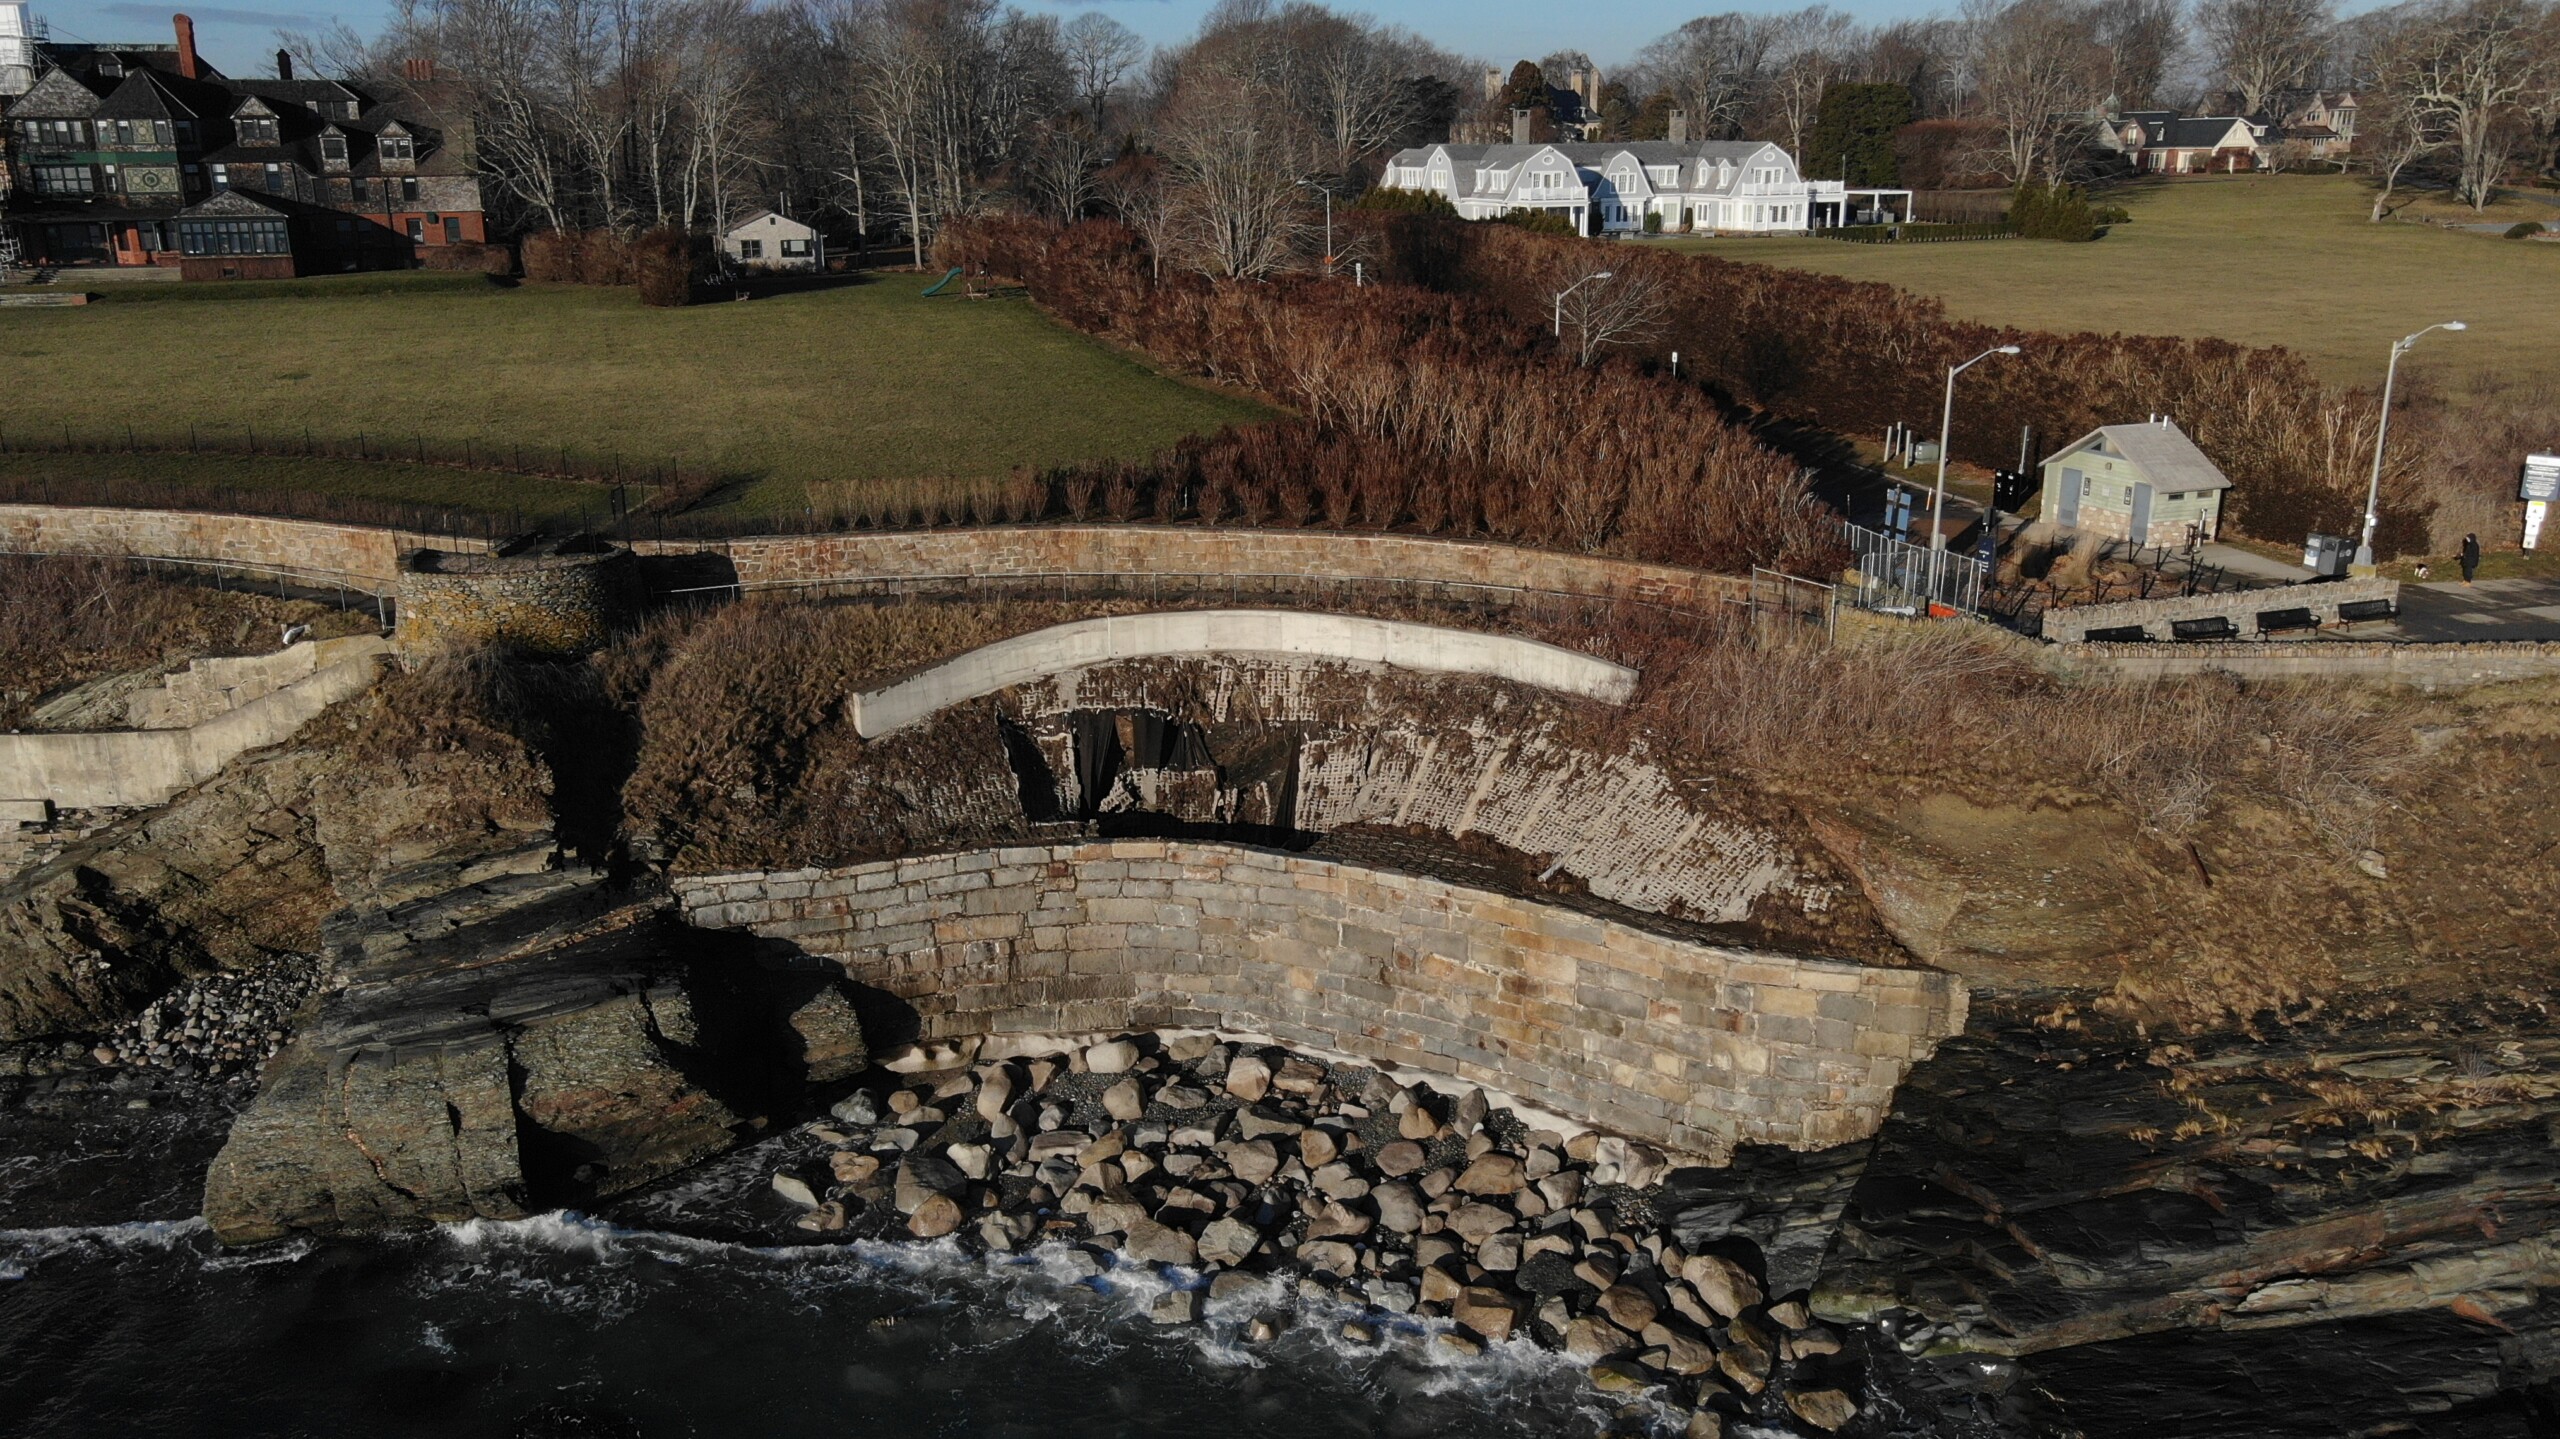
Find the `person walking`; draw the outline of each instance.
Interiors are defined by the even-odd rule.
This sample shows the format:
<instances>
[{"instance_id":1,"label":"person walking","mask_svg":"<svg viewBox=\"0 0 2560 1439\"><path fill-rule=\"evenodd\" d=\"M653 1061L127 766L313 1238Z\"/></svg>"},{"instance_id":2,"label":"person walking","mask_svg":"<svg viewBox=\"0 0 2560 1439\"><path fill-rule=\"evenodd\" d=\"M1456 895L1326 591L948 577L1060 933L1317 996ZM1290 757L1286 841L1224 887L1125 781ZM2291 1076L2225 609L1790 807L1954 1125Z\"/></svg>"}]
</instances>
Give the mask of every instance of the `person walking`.
<instances>
[{"instance_id":1,"label":"person walking","mask_svg":"<svg viewBox=\"0 0 2560 1439\"><path fill-rule=\"evenodd\" d=\"M2476 533L2467 533L2462 542L2460 552L2460 566L2464 583L2467 587L2473 584L2481 558L2481 548Z\"/></svg>"}]
</instances>

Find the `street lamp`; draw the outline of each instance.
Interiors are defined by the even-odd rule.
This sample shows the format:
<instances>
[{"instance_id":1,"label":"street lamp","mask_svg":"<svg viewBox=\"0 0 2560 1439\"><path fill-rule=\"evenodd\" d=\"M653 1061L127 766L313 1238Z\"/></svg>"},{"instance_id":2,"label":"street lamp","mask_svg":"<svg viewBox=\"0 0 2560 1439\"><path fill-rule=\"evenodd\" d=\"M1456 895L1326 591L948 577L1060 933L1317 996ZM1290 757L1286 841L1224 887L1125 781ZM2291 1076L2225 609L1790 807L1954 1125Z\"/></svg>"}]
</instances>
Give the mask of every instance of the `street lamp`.
<instances>
[{"instance_id":1,"label":"street lamp","mask_svg":"<svg viewBox=\"0 0 2560 1439\"><path fill-rule=\"evenodd\" d=\"M1331 278L1334 271L1334 258L1332 196L1329 187L1307 180L1296 181L1300 187L1316 189L1323 198L1325 218L1325 246L1324 265L1325 277Z\"/></svg>"},{"instance_id":2,"label":"street lamp","mask_svg":"<svg viewBox=\"0 0 2560 1439\"><path fill-rule=\"evenodd\" d=\"M1936 482L1931 511L1930 549L1944 549L1944 538L1941 526L1952 418L1952 402L1956 375L1973 365L1994 355L2016 355L2022 352L2018 345L2004 345L1984 352L1948 370L1940 441L1938 449Z\"/></svg>"},{"instance_id":3,"label":"street lamp","mask_svg":"<svg viewBox=\"0 0 2560 1439\"><path fill-rule=\"evenodd\" d=\"M2354 568L2369 574L2375 567L2373 543L2378 523L2378 493L2397 362L2424 335L2438 329L2457 332L2467 329L2465 322L2453 321L2432 325L2392 343L2378 424L2376 444L2360 541L2352 562Z\"/></svg>"},{"instance_id":4,"label":"street lamp","mask_svg":"<svg viewBox=\"0 0 2560 1439\"><path fill-rule=\"evenodd\" d=\"M1588 274L1554 295L1554 310L1553 333L1556 338L1561 339L1561 308L1563 299L1584 284L1597 280L1606 280L1613 277L1613 272L1605 270Z\"/></svg>"}]
</instances>

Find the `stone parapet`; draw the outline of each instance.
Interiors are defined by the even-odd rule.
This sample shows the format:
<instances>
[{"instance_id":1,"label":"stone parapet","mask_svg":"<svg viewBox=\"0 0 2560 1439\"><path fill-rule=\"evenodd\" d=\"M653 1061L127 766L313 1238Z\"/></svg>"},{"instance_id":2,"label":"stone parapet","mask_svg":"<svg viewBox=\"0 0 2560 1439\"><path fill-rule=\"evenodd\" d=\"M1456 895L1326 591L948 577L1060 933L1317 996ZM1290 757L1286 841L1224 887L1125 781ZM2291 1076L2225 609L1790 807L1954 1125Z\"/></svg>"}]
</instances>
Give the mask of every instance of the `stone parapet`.
<instances>
[{"instance_id":1,"label":"stone parapet","mask_svg":"<svg viewBox=\"0 0 2560 1439\"><path fill-rule=\"evenodd\" d=\"M399 621L396 637L400 654L408 662L446 648L502 644L533 653L570 656L592 652L637 618L643 601L635 558L621 547L594 544L551 545L520 553L476 555L425 549L404 556L398 580Z\"/></svg>"},{"instance_id":2,"label":"stone parapet","mask_svg":"<svg viewBox=\"0 0 2560 1439\"><path fill-rule=\"evenodd\" d=\"M2174 646L2154 644L2067 644L2052 649L2052 667L2076 676L2143 681L2219 671L2257 680L2365 680L2429 690L2451 689L2560 675L2560 642L2395 643L2391 642L2262 642L2230 641Z\"/></svg>"},{"instance_id":3,"label":"stone parapet","mask_svg":"<svg viewBox=\"0 0 2560 1439\"><path fill-rule=\"evenodd\" d=\"M1818 1149L1872 1135L1905 1072L1963 1026L1968 997L1956 976L1715 946L1574 910L1400 873L1221 843L1119 840L920 856L847 867L679 878L675 890L697 926L747 929L838 961L852 978L911 1005L922 1041L1193 1026L1248 1033L1483 1085L1585 1122L1718 1163L1741 1141Z\"/></svg>"},{"instance_id":4,"label":"stone parapet","mask_svg":"<svg viewBox=\"0 0 2560 1439\"><path fill-rule=\"evenodd\" d=\"M2341 605L2376 600L2398 601L2399 581L2377 577L2049 609L2041 616L2041 637L2056 643L2079 643L2090 631L2140 626L2155 640L2171 640L2173 621L2229 618L2243 635L2255 635L2258 614L2296 608L2309 610L2322 628L2338 625Z\"/></svg>"}]
</instances>

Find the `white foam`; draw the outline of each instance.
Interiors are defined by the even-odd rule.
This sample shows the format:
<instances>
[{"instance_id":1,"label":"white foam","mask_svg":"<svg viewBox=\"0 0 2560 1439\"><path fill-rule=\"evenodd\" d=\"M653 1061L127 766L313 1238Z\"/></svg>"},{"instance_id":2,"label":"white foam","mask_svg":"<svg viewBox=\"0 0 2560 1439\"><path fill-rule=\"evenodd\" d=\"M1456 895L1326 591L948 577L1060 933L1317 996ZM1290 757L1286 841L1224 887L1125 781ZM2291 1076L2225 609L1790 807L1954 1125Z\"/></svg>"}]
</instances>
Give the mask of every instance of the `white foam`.
<instances>
[{"instance_id":1,"label":"white foam","mask_svg":"<svg viewBox=\"0 0 2560 1439\"><path fill-rule=\"evenodd\" d=\"M208 1229L201 1216L175 1220L139 1221L97 1226L70 1226L0 1231L0 1256L7 1258L15 1272L6 1277L25 1278L32 1264L64 1255L164 1251L189 1242Z\"/></svg>"}]
</instances>

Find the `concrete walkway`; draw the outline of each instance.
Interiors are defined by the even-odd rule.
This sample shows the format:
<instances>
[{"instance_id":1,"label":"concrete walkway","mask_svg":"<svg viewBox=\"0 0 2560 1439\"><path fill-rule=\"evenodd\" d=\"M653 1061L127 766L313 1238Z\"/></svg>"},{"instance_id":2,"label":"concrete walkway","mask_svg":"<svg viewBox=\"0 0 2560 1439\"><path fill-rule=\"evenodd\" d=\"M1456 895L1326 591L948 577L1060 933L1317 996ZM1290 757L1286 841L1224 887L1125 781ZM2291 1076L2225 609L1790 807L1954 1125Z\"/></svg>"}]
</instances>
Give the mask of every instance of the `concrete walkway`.
<instances>
[{"instance_id":1,"label":"concrete walkway","mask_svg":"<svg viewBox=\"0 0 2560 1439\"><path fill-rule=\"evenodd\" d=\"M2370 627L2367 634L2419 642L2560 640L2560 579L2510 578L2481 581L2468 587L2458 582L2404 583L2401 592L2401 615L2394 625Z\"/></svg>"}]
</instances>

